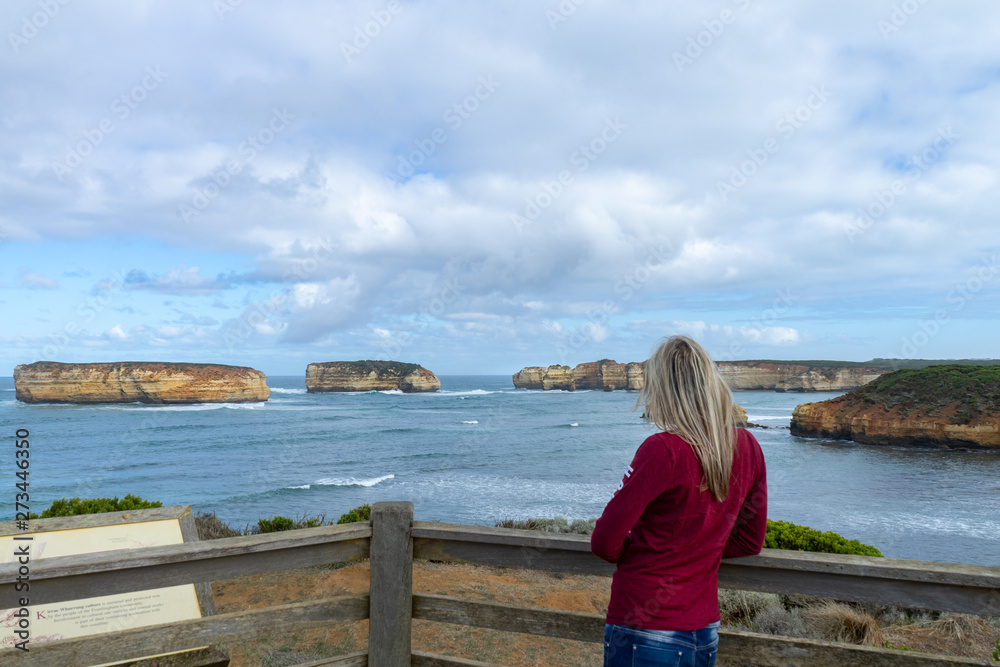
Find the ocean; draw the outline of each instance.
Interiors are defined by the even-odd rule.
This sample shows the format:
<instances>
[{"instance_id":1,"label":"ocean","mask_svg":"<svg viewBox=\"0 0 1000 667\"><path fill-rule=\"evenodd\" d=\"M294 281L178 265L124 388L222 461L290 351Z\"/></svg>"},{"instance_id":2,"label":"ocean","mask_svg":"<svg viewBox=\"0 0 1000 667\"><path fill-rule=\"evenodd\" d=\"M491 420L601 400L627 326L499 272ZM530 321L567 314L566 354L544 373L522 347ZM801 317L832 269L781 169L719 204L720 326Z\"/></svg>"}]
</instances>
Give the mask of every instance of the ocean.
<instances>
[{"instance_id":1,"label":"ocean","mask_svg":"<svg viewBox=\"0 0 1000 667\"><path fill-rule=\"evenodd\" d=\"M13 379L0 377L0 424L12 441L17 428L30 431L30 507L40 513L57 498L137 495L169 505L190 504L196 512L212 512L233 525L253 524L261 517L319 515L335 520L354 506L381 500L410 500L418 520L491 525L498 519L562 516L568 519L598 517L639 444L652 432L631 409L637 395L620 391L549 392L514 389L510 376L441 376L442 390L432 394L404 394L398 391L306 394L303 377L268 377L272 393L268 403L155 406L136 404L87 406L21 404L14 399ZM833 531L878 547L888 557L1000 566L1000 452L949 451L877 446L791 436L787 428L795 404L835 397L835 393L801 394L738 391L734 398L748 411L749 421L770 427L750 430L762 444L768 466L769 517ZM0 452L0 518L14 519L16 470L13 443Z\"/></svg>"}]
</instances>

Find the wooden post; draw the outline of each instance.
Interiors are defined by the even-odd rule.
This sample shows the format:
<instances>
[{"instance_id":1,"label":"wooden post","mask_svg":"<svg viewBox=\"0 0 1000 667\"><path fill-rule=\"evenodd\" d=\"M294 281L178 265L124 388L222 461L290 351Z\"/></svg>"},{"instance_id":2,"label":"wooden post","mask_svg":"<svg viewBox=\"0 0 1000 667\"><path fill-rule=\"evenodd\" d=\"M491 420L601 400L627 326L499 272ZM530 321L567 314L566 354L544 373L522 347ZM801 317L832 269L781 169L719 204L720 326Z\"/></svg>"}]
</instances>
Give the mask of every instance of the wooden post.
<instances>
[{"instance_id":1,"label":"wooden post","mask_svg":"<svg viewBox=\"0 0 1000 667\"><path fill-rule=\"evenodd\" d=\"M372 532L370 552L370 610L369 633L369 667L409 667L411 662L412 580L413 544L411 529L414 508L412 502L376 502L371 512Z\"/></svg>"}]
</instances>

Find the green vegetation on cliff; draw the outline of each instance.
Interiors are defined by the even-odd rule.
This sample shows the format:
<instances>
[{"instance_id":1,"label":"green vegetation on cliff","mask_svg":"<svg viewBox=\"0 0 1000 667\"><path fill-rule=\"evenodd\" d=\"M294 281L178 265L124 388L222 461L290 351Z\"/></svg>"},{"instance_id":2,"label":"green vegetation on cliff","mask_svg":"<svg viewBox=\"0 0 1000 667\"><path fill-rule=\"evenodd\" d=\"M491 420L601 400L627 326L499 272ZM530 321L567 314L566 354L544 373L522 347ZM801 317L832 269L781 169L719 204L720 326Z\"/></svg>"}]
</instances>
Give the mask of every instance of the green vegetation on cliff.
<instances>
[{"instance_id":1,"label":"green vegetation on cliff","mask_svg":"<svg viewBox=\"0 0 1000 667\"><path fill-rule=\"evenodd\" d=\"M905 369L886 374L844 396L850 406L854 406L860 401L867 405L880 404L891 410L897 408L904 414L917 409L919 416L933 417L942 409L954 406L955 410L951 417L952 424L964 424L979 416L1000 414L1000 366L980 366L952 364L928 367L916 370Z\"/></svg>"},{"instance_id":2,"label":"green vegetation on cliff","mask_svg":"<svg viewBox=\"0 0 1000 667\"><path fill-rule=\"evenodd\" d=\"M373 371L377 373L379 377L389 376L394 378L395 376L404 377L421 368L420 364L393 361L371 360L361 360L353 362L333 362L343 364L354 368L366 376Z\"/></svg>"},{"instance_id":3,"label":"green vegetation on cliff","mask_svg":"<svg viewBox=\"0 0 1000 667\"><path fill-rule=\"evenodd\" d=\"M761 363L799 365L811 368L876 368L891 371L903 369L920 369L932 366L951 365L991 366L1000 364L1000 360L994 359L953 359L949 360L876 358L869 361L859 362L828 360L777 360L765 359L743 360L728 363L738 364Z\"/></svg>"}]
</instances>

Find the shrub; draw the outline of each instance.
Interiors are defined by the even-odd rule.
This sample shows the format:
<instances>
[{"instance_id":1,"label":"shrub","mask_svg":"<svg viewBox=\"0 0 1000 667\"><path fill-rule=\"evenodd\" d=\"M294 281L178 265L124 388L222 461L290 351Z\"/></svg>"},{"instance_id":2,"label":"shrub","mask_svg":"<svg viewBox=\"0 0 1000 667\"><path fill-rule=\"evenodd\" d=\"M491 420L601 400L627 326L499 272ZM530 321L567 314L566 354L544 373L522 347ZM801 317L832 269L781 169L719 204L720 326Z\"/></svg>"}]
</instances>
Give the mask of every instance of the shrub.
<instances>
[{"instance_id":1,"label":"shrub","mask_svg":"<svg viewBox=\"0 0 1000 667\"><path fill-rule=\"evenodd\" d=\"M349 523L369 521L372 507L367 503L360 506L353 508L349 512L344 514L338 519L337 524L345 524Z\"/></svg>"},{"instance_id":2,"label":"shrub","mask_svg":"<svg viewBox=\"0 0 1000 667\"><path fill-rule=\"evenodd\" d=\"M243 534L238 530L232 528L217 517L214 512L210 514L199 512L195 517L195 522L199 538L199 540L207 540L239 536Z\"/></svg>"},{"instance_id":3,"label":"shrub","mask_svg":"<svg viewBox=\"0 0 1000 667\"><path fill-rule=\"evenodd\" d=\"M275 516L271 519L259 519L257 533L267 533L291 530L296 528L296 522L289 518L281 516Z\"/></svg>"},{"instance_id":4,"label":"shrub","mask_svg":"<svg viewBox=\"0 0 1000 667\"><path fill-rule=\"evenodd\" d=\"M764 547L767 548L841 554L848 554L883 557L883 555L876 547L860 543L858 540L849 540L838 534L831 531L822 532L811 528L784 521L773 521L768 519Z\"/></svg>"},{"instance_id":5,"label":"shrub","mask_svg":"<svg viewBox=\"0 0 1000 667\"><path fill-rule=\"evenodd\" d=\"M134 510L163 507L160 501L149 501L128 493L121 501L117 496L112 499L108 498L82 499L77 498L55 500L50 507L42 512L40 516L32 514L29 518L49 518Z\"/></svg>"}]
</instances>

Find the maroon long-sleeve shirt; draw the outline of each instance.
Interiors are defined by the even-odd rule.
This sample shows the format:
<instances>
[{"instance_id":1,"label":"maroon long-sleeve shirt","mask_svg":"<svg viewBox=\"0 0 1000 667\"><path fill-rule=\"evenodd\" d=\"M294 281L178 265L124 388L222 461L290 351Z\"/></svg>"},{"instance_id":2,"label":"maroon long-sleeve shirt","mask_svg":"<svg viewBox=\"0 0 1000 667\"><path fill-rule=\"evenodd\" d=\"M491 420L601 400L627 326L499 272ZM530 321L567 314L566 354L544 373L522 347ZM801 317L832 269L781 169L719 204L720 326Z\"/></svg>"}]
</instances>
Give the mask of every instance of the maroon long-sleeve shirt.
<instances>
[{"instance_id":1,"label":"maroon long-sleeve shirt","mask_svg":"<svg viewBox=\"0 0 1000 667\"><path fill-rule=\"evenodd\" d=\"M765 538L767 507L765 461L759 444L750 432L738 428L738 444L727 498L721 502L713 500L709 491L698 490L703 478L701 467L690 446L678 436L662 432L649 437L641 444L619 487L596 524L591 540L592 551L603 559L617 564L606 622L636 628L662 630L696 630L720 619L717 595L718 570L721 559L760 553Z\"/></svg>"}]
</instances>

